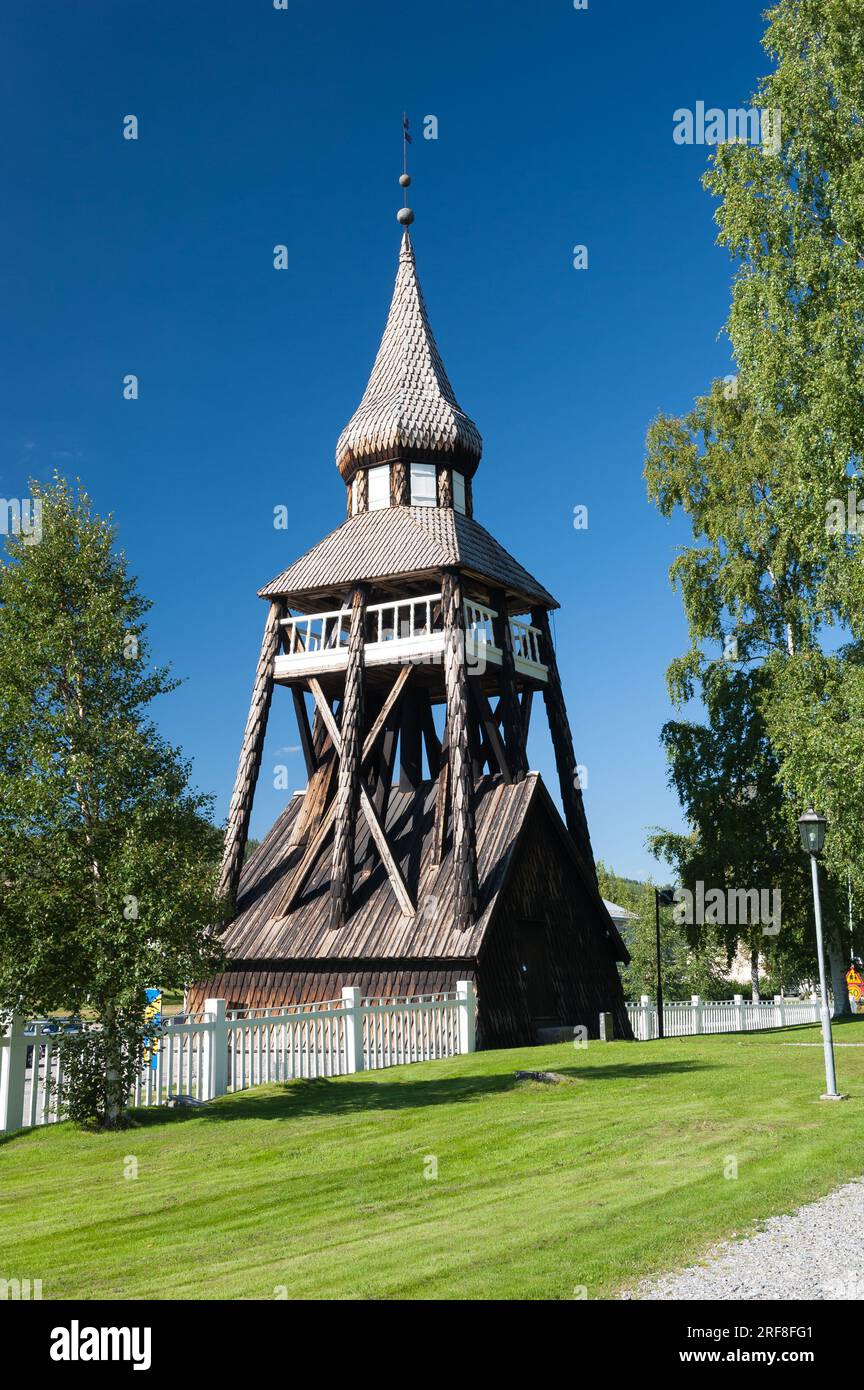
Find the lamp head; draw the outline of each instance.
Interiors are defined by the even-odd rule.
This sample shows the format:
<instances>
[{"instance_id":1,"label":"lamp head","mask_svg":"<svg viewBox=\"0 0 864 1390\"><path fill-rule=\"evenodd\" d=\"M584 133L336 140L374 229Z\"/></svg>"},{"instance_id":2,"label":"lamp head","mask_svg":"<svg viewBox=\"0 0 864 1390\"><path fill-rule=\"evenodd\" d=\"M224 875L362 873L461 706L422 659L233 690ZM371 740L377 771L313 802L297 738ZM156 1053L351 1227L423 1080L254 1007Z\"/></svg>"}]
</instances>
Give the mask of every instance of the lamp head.
<instances>
[{"instance_id":1,"label":"lamp head","mask_svg":"<svg viewBox=\"0 0 864 1390\"><path fill-rule=\"evenodd\" d=\"M827 818L816 813L811 806L798 820L802 846L806 853L813 855L819 854L823 849L827 825Z\"/></svg>"}]
</instances>

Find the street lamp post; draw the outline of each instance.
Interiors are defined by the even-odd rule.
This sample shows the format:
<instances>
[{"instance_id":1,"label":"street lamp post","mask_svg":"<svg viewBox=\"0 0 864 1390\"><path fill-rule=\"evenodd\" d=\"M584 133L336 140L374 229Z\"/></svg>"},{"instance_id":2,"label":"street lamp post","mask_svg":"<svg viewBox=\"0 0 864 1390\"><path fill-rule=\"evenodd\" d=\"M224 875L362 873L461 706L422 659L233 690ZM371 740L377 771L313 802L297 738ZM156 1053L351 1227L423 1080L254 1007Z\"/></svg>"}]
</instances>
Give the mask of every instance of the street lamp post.
<instances>
[{"instance_id":1,"label":"street lamp post","mask_svg":"<svg viewBox=\"0 0 864 1390\"><path fill-rule=\"evenodd\" d=\"M664 1038L664 1018L661 965L660 905L669 906L674 900L674 891L670 889L660 889L655 887L655 919L656 953L657 1005L658 1029L658 1038Z\"/></svg>"},{"instance_id":2,"label":"street lamp post","mask_svg":"<svg viewBox=\"0 0 864 1390\"><path fill-rule=\"evenodd\" d=\"M826 818L817 814L812 807L798 820L802 846L810 858L813 892L821 1003L820 1012L826 1080L826 1091L822 1098L829 1100L839 1100L844 1098L837 1092L830 1014L828 1004L817 858L823 847L827 825Z\"/></svg>"}]
</instances>

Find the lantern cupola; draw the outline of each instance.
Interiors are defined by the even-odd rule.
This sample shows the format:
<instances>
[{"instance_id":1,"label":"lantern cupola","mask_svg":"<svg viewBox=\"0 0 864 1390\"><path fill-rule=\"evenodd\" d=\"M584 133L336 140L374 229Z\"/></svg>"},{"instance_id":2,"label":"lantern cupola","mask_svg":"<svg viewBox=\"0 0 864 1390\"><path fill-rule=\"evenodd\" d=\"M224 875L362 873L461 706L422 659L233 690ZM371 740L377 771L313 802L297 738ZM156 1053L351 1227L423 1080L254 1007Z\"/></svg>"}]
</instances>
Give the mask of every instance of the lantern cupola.
<instances>
[{"instance_id":1,"label":"lantern cupola","mask_svg":"<svg viewBox=\"0 0 864 1390\"><path fill-rule=\"evenodd\" d=\"M339 437L336 452L337 467L349 488L349 514L392 505L433 505L455 507L461 512L471 513L470 482L482 455L482 438L476 425L460 407L437 347L417 274L413 244L407 229L402 238L396 280L385 329L365 392L358 407Z\"/></svg>"}]
</instances>

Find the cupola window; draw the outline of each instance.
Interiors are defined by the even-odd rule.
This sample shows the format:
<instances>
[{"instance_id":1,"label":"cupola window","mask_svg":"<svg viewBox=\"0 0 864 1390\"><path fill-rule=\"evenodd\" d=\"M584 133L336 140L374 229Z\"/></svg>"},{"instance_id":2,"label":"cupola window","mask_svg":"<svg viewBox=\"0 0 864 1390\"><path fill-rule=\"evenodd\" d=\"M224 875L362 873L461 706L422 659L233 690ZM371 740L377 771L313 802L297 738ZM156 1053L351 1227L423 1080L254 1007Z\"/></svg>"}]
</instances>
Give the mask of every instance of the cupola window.
<instances>
[{"instance_id":1,"label":"cupola window","mask_svg":"<svg viewBox=\"0 0 864 1390\"><path fill-rule=\"evenodd\" d=\"M390 469L389 465L374 466L368 470L368 507L370 511L390 507Z\"/></svg>"},{"instance_id":2,"label":"cupola window","mask_svg":"<svg viewBox=\"0 0 864 1390\"><path fill-rule=\"evenodd\" d=\"M436 469L435 464L412 463L410 468L411 500L411 506L435 506L437 501L437 492Z\"/></svg>"},{"instance_id":3,"label":"cupola window","mask_svg":"<svg viewBox=\"0 0 864 1390\"><path fill-rule=\"evenodd\" d=\"M464 475L454 468L452 476L452 483L453 501L454 509L461 514L466 514L466 487Z\"/></svg>"}]
</instances>

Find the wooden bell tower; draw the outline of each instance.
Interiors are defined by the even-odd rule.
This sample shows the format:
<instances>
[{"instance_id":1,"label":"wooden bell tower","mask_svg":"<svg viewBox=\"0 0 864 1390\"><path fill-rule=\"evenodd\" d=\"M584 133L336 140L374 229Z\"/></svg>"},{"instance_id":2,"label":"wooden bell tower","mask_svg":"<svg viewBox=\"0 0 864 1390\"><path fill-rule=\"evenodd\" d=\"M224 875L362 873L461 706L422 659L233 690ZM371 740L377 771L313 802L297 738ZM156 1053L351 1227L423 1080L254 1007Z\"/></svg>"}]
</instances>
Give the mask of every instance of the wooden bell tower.
<instances>
[{"instance_id":1,"label":"wooden bell tower","mask_svg":"<svg viewBox=\"0 0 864 1390\"><path fill-rule=\"evenodd\" d=\"M397 276L383 337L363 399L338 440L336 462L347 489L347 520L260 592L269 607L228 820L221 880L222 892L235 898L274 685L291 690L309 782L291 837L294 859L274 914L277 922L296 907L311 875L325 855L330 861L327 928L338 932L350 918L356 890L378 862L386 869L394 904L405 919L425 911L409 879L419 882L418 865L407 875L387 817L392 788L412 791L434 782L434 827L428 852L434 866L449 861L453 919L459 928L469 928L478 914L478 851L475 818L476 786L486 776L513 785L528 773L527 740L535 694L543 698L551 732L567 829L584 864L595 871L566 709L549 624L554 598L474 519L472 482L483 450L479 431L457 403L432 334L417 274L406 209ZM367 849L358 861L358 823L368 828Z\"/></svg>"}]
</instances>

